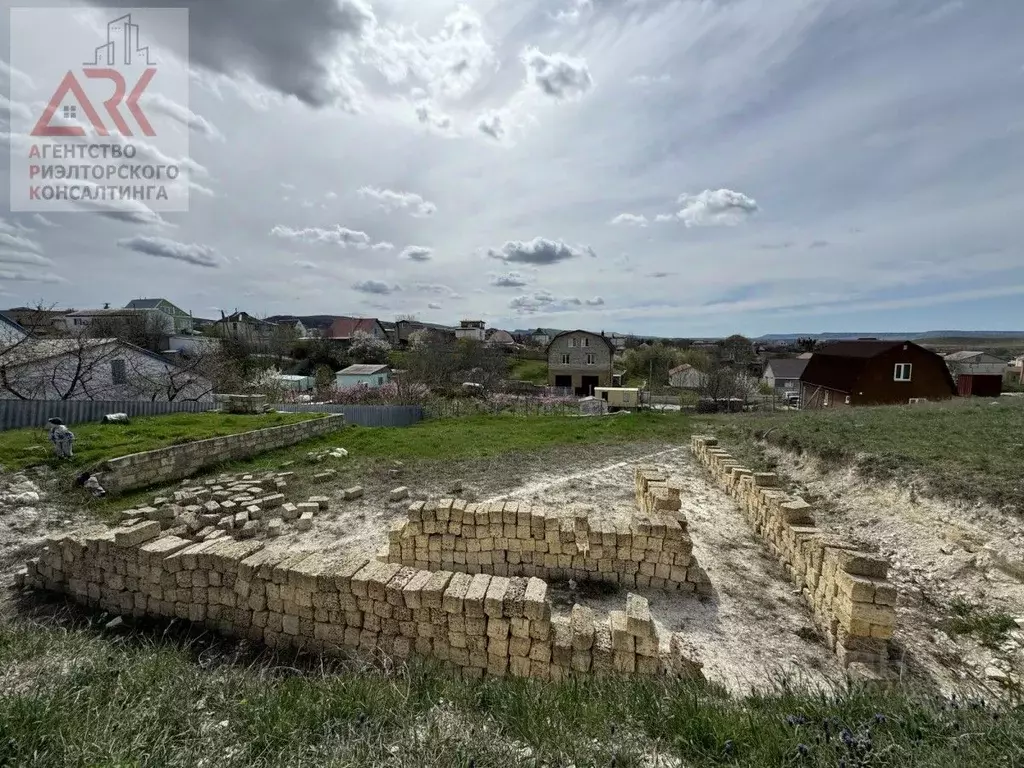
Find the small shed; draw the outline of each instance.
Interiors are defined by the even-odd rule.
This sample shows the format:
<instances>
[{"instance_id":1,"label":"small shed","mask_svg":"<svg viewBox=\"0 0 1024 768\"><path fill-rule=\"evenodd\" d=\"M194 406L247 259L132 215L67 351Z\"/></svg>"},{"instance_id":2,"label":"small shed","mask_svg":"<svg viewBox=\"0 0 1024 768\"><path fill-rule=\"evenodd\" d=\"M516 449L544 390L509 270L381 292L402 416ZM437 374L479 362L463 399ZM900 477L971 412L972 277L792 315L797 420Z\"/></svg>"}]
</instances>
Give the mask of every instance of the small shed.
<instances>
[{"instance_id":1,"label":"small shed","mask_svg":"<svg viewBox=\"0 0 1024 768\"><path fill-rule=\"evenodd\" d=\"M287 390L296 391L309 391L315 389L315 377L309 376L279 374L276 378L282 388Z\"/></svg>"},{"instance_id":2,"label":"small shed","mask_svg":"<svg viewBox=\"0 0 1024 768\"><path fill-rule=\"evenodd\" d=\"M595 387L593 396L607 402L610 408L637 408L640 403L640 392L639 388L605 387Z\"/></svg>"},{"instance_id":3,"label":"small shed","mask_svg":"<svg viewBox=\"0 0 1024 768\"><path fill-rule=\"evenodd\" d=\"M374 388L384 385L391 380L391 370L388 365L378 364L355 364L336 372L336 384L338 388L348 388L362 385Z\"/></svg>"},{"instance_id":4,"label":"small shed","mask_svg":"<svg viewBox=\"0 0 1024 768\"><path fill-rule=\"evenodd\" d=\"M961 396L997 397L1001 395L1005 364L1003 360L983 352L966 350L943 355L946 363L957 385L957 393Z\"/></svg>"}]
</instances>

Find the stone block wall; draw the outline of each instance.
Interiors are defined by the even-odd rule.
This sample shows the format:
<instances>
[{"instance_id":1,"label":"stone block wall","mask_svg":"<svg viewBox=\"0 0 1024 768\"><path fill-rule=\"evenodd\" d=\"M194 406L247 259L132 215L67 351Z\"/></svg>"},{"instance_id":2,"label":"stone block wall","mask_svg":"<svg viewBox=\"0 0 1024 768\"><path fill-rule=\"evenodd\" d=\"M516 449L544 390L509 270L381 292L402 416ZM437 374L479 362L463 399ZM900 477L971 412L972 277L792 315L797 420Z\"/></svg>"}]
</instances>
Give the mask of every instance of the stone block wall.
<instances>
[{"instance_id":1,"label":"stone block wall","mask_svg":"<svg viewBox=\"0 0 1024 768\"><path fill-rule=\"evenodd\" d=\"M389 533L389 546L381 559L414 568L512 576L540 577L551 580L575 579L614 583L629 588L639 587L704 593L711 589L705 574L694 561L685 518L678 513L678 488L675 509L663 505L662 489L655 488L656 479L644 479L643 499L657 499L657 504L631 518L567 513L515 501L476 503L447 499L414 502L409 508L406 520L396 522Z\"/></svg>"},{"instance_id":2,"label":"stone block wall","mask_svg":"<svg viewBox=\"0 0 1024 768\"><path fill-rule=\"evenodd\" d=\"M205 468L226 461L247 459L265 452L288 446L341 429L345 423L343 415L331 415L301 422L208 439L131 455L109 460L99 474L99 483L112 495L187 478Z\"/></svg>"},{"instance_id":3,"label":"stone block wall","mask_svg":"<svg viewBox=\"0 0 1024 768\"><path fill-rule=\"evenodd\" d=\"M887 581L888 563L816 528L812 507L802 499L786 494L777 487L777 476L772 473L756 473L742 466L710 436L694 436L691 441L692 450L719 484L738 501L741 511L777 557L812 609L816 623L843 664L884 664L888 658L888 641L893 636L897 589Z\"/></svg>"},{"instance_id":4,"label":"stone block wall","mask_svg":"<svg viewBox=\"0 0 1024 768\"><path fill-rule=\"evenodd\" d=\"M574 606L569 616L553 618L545 581L541 579L418 569L347 554L301 553L269 549L260 541L221 538L197 543L162 532L158 520L54 537L18 577L22 585L66 593L79 602L124 615L183 618L228 635L243 636L277 647L293 647L321 653L356 653L402 659L414 654L446 662L469 677L510 675L558 681L575 673L700 677L700 665L688 658L681 636L663 631L652 620L646 598L628 595L625 611L599 616L583 606Z\"/></svg>"}]
</instances>

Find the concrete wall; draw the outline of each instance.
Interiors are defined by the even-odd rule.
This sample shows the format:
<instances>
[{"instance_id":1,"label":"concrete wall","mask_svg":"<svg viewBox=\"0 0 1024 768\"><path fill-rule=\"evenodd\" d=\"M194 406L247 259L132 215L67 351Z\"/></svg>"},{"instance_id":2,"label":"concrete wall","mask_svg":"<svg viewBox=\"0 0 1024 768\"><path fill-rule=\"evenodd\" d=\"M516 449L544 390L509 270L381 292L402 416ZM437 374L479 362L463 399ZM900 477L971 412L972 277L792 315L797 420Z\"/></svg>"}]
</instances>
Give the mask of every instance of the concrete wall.
<instances>
[{"instance_id":1,"label":"concrete wall","mask_svg":"<svg viewBox=\"0 0 1024 768\"><path fill-rule=\"evenodd\" d=\"M568 616L553 618L544 580L423 570L379 562L362 556L270 550L260 542L217 539L196 544L161 532L155 520L130 526L55 537L18 577L23 586L64 592L81 603L122 614L187 619L225 634L243 636L276 647L295 647L321 653L359 652L402 659L415 654L449 663L468 677L511 675L557 681L578 673L700 677L700 667L686 657L680 635L662 631L652 620L646 599L628 594L625 609L600 616L577 604Z\"/></svg>"},{"instance_id":2,"label":"concrete wall","mask_svg":"<svg viewBox=\"0 0 1024 768\"><path fill-rule=\"evenodd\" d=\"M680 514L679 488L670 485L655 469L637 468L635 478L639 513L631 517L572 514L515 501L474 504L452 499L415 502L410 506L406 521L397 521L390 532L386 560L409 567L514 576L534 576L552 580L600 581L635 588L653 587L667 590L704 593L711 591L706 575L694 560L685 517Z\"/></svg>"},{"instance_id":3,"label":"concrete wall","mask_svg":"<svg viewBox=\"0 0 1024 768\"><path fill-rule=\"evenodd\" d=\"M771 473L755 473L743 467L725 451L719 448L714 437L694 436L691 442L692 450L726 491L736 498L744 515L778 558L787 574L800 589L805 600L812 609L816 623L844 666L855 663L884 665L888 658L888 640L892 638L895 623L896 587L887 581L888 563L815 527L812 507L800 498L789 496L777 488L777 477Z\"/></svg>"},{"instance_id":4,"label":"concrete wall","mask_svg":"<svg viewBox=\"0 0 1024 768\"><path fill-rule=\"evenodd\" d=\"M346 424L343 416L331 415L302 422L198 441L126 456L107 461L100 473L99 482L111 495L183 479L205 468L225 461L245 459L272 450L284 447L340 429Z\"/></svg>"}]
</instances>

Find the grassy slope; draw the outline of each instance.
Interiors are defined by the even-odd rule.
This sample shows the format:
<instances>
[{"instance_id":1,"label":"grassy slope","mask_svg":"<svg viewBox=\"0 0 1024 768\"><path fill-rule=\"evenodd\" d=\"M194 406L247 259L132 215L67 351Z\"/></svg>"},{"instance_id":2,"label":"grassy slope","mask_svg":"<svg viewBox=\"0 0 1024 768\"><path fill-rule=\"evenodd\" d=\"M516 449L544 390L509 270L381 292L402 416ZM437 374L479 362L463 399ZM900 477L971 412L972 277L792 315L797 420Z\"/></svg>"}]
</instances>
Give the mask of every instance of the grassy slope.
<instances>
[{"instance_id":1,"label":"grassy slope","mask_svg":"<svg viewBox=\"0 0 1024 768\"><path fill-rule=\"evenodd\" d=\"M510 366L509 379L519 381L527 381L532 383L546 385L548 381L548 365L545 361L533 360L517 360Z\"/></svg>"},{"instance_id":2,"label":"grassy slope","mask_svg":"<svg viewBox=\"0 0 1024 768\"><path fill-rule=\"evenodd\" d=\"M94 423L74 425L70 428L76 436L73 460L60 466L85 467L112 458L181 443L226 435L320 417L316 414L282 414L238 415L214 413L182 413L133 419L128 425ZM0 432L0 464L8 470L16 470L30 465L50 462L57 466L46 428L30 428Z\"/></svg>"},{"instance_id":3,"label":"grassy slope","mask_svg":"<svg viewBox=\"0 0 1024 768\"><path fill-rule=\"evenodd\" d=\"M830 461L855 462L864 473L883 480L907 469L926 477L934 494L965 499L980 499L1024 512L1024 398L1002 398L996 406L985 400L955 406L891 407L844 409L827 412L786 412L714 419L714 428L726 439L747 438L767 432L769 442L797 451L805 451Z\"/></svg>"},{"instance_id":4,"label":"grassy slope","mask_svg":"<svg viewBox=\"0 0 1024 768\"><path fill-rule=\"evenodd\" d=\"M771 697L731 698L714 687L699 684L586 679L558 685L516 680L461 681L430 666L414 664L388 674L286 656L249 656L240 647L169 636L154 642L157 633L112 640L87 627L64 624L60 632L26 623L0 628L0 765L29 766L383 766L610 766L674 765L667 758L680 758L685 766L941 766L951 768L1021 764L1024 759L1024 709L995 712L990 708L894 693L857 693L834 700L785 693Z\"/></svg>"}]
</instances>

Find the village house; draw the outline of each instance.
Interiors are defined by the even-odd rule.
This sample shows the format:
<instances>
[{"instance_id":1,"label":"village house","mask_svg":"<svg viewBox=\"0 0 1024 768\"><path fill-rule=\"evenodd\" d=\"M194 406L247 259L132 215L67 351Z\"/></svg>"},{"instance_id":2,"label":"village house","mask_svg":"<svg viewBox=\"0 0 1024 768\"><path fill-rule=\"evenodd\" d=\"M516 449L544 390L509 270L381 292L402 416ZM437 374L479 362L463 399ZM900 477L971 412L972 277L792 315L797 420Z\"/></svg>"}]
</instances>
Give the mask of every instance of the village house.
<instances>
[{"instance_id":1,"label":"village house","mask_svg":"<svg viewBox=\"0 0 1024 768\"><path fill-rule=\"evenodd\" d=\"M699 389L703 386L705 378L704 374L693 366L689 364L684 363L669 370L669 385L673 387L691 390L695 390Z\"/></svg>"},{"instance_id":2,"label":"village house","mask_svg":"<svg viewBox=\"0 0 1024 768\"><path fill-rule=\"evenodd\" d=\"M223 317L212 325L213 334L222 339L238 341L259 350L265 350L269 347L278 329L276 324L255 317L244 311L236 311Z\"/></svg>"},{"instance_id":3,"label":"village house","mask_svg":"<svg viewBox=\"0 0 1024 768\"><path fill-rule=\"evenodd\" d=\"M168 347L168 341L175 333L175 320L169 315L155 308L112 308L108 305L101 309L75 310L64 315L65 333L71 336L91 336L97 338L119 338L154 352L158 352Z\"/></svg>"},{"instance_id":4,"label":"village house","mask_svg":"<svg viewBox=\"0 0 1024 768\"><path fill-rule=\"evenodd\" d=\"M943 356L957 386L957 393L961 396L997 397L1001 395L1006 363L999 358L980 351L958 351Z\"/></svg>"},{"instance_id":5,"label":"village house","mask_svg":"<svg viewBox=\"0 0 1024 768\"><path fill-rule=\"evenodd\" d=\"M65 335L66 330L65 316L74 310L58 310L27 307L18 307L5 310L2 314L7 319L17 324L35 338L44 338Z\"/></svg>"},{"instance_id":6,"label":"village house","mask_svg":"<svg viewBox=\"0 0 1024 768\"><path fill-rule=\"evenodd\" d=\"M361 333L390 342L388 335L382 324L375 318L364 318L343 316L335 319L326 333L326 338L338 341L350 342L355 334Z\"/></svg>"},{"instance_id":7,"label":"village house","mask_svg":"<svg viewBox=\"0 0 1024 768\"><path fill-rule=\"evenodd\" d=\"M486 342L488 345L502 348L510 348L516 345L516 339L507 331L499 329L493 329L487 333Z\"/></svg>"},{"instance_id":8,"label":"village house","mask_svg":"<svg viewBox=\"0 0 1024 768\"><path fill-rule=\"evenodd\" d=\"M341 370L336 373L336 387L341 388L348 388L358 386L364 386L375 388L382 386L391 380L391 370L388 365L368 364L353 364Z\"/></svg>"},{"instance_id":9,"label":"village house","mask_svg":"<svg viewBox=\"0 0 1024 768\"><path fill-rule=\"evenodd\" d=\"M593 395L594 388L612 386L614 347L608 338L603 335L583 330L561 332L552 338L547 348L550 386L571 389L575 394L583 396Z\"/></svg>"},{"instance_id":10,"label":"village house","mask_svg":"<svg viewBox=\"0 0 1024 768\"><path fill-rule=\"evenodd\" d=\"M457 339L467 338L477 341L484 341L485 337L485 322L481 320L461 320L458 328L455 329L455 335Z\"/></svg>"},{"instance_id":11,"label":"village house","mask_svg":"<svg viewBox=\"0 0 1024 768\"><path fill-rule=\"evenodd\" d=\"M936 353L909 341L885 341L866 339L828 344L814 352L801 375L801 408L814 409L864 405L905 404L926 400L946 400L956 395L956 386L944 359Z\"/></svg>"},{"instance_id":12,"label":"village house","mask_svg":"<svg viewBox=\"0 0 1024 768\"><path fill-rule=\"evenodd\" d=\"M775 396L785 399L799 396L801 385L800 378L805 369L810 358L809 354L807 358L780 358L770 359L761 377L762 382L771 387Z\"/></svg>"},{"instance_id":13,"label":"village house","mask_svg":"<svg viewBox=\"0 0 1024 768\"><path fill-rule=\"evenodd\" d=\"M163 313L172 319L173 325L172 334L191 334L194 330L194 325L191 313L185 311L163 298L143 298L141 299L134 299L126 305L125 309L146 310L155 310Z\"/></svg>"}]
</instances>

